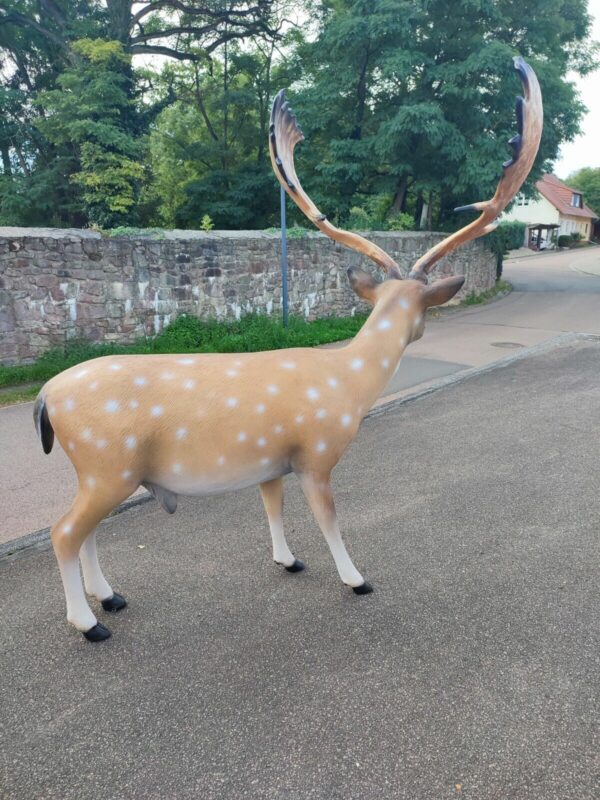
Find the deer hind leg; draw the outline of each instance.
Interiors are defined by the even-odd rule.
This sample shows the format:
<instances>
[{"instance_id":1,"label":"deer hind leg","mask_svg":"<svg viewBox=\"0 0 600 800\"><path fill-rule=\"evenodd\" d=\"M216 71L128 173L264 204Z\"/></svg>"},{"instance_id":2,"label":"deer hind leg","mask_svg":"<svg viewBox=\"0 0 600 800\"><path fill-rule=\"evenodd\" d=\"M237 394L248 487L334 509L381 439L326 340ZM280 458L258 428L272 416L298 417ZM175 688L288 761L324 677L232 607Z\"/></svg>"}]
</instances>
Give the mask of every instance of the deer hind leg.
<instances>
[{"instance_id":1,"label":"deer hind leg","mask_svg":"<svg viewBox=\"0 0 600 800\"><path fill-rule=\"evenodd\" d=\"M351 587L356 594L367 594L373 591L371 585L366 582L351 560L346 549L340 533L329 476L321 476L310 474L303 474L300 478L303 491L315 518L326 540L331 552L341 579L345 584Z\"/></svg>"},{"instance_id":2,"label":"deer hind leg","mask_svg":"<svg viewBox=\"0 0 600 800\"><path fill-rule=\"evenodd\" d=\"M284 533L283 522L283 481L281 477L261 484L260 489L263 502L268 519L272 539L273 553L273 560L277 563L282 565L290 572L298 572L305 568L303 562L295 558L288 546Z\"/></svg>"},{"instance_id":3,"label":"deer hind leg","mask_svg":"<svg viewBox=\"0 0 600 800\"><path fill-rule=\"evenodd\" d=\"M97 524L120 502L124 499L123 492L113 493L107 488L102 491L89 490L80 486L78 493L70 509L52 528L51 537L63 584L67 609L67 620L91 641L100 641L111 636L109 629L99 623L89 606L84 591L79 566L79 552ZM89 544L85 551L84 562L90 553Z\"/></svg>"},{"instance_id":4,"label":"deer hind leg","mask_svg":"<svg viewBox=\"0 0 600 800\"><path fill-rule=\"evenodd\" d=\"M99 565L96 541L96 532L92 530L81 546L79 555L82 569L85 589L88 594L93 596L100 601L104 611L115 612L124 608L127 604L122 595L114 592L106 580Z\"/></svg>"}]
</instances>

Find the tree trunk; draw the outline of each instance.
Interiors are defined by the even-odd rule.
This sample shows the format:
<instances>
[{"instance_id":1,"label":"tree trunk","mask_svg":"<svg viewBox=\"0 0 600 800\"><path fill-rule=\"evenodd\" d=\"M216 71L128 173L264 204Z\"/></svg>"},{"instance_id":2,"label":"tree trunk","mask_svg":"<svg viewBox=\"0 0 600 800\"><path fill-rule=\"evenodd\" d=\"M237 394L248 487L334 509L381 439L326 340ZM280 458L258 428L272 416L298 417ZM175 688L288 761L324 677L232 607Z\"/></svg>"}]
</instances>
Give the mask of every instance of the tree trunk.
<instances>
[{"instance_id":1,"label":"tree trunk","mask_svg":"<svg viewBox=\"0 0 600 800\"><path fill-rule=\"evenodd\" d=\"M433 191L430 191L428 200L427 209L427 230L430 231L432 230L432 220L433 198Z\"/></svg>"},{"instance_id":2,"label":"tree trunk","mask_svg":"<svg viewBox=\"0 0 600 800\"><path fill-rule=\"evenodd\" d=\"M406 177L402 177L397 184L393 202L389 212L390 216L395 216L404 211L405 209L408 185L408 180Z\"/></svg>"},{"instance_id":3,"label":"tree trunk","mask_svg":"<svg viewBox=\"0 0 600 800\"><path fill-rule=\"evenodd\" d=\"M12 169L10 159L10 155L9 148L7 143L3 143L0 147L0 151L2 159L3 167L3 173L5 176L12 177Z\"/></svg>"},{"instance_id":4,"label":"tree trunk","mask_svg":"<svg viewBox=\"0 0 600 800\"><path fill-rule=\"evenodd\" d=\"M422 190L419 190L417 196L415 214L414 219L415 225L419 230L421 221L424 202L423 201L423 195Z\"/></svg>"},{"instance_id":5,"label":"tree trunk","mask_svg":"<svg viewBox=\"0 0 600 800\"><path fill-rule=\"evenodd\" d=\"M366 104L367 90L367 84L366 77L370 54L367 47L361 68L356 92L357 96L357 109L355 125L350 136L353 140L360 140L362 136L362 127L364 120L364 116Z\"/></svg>"}]
</instances>

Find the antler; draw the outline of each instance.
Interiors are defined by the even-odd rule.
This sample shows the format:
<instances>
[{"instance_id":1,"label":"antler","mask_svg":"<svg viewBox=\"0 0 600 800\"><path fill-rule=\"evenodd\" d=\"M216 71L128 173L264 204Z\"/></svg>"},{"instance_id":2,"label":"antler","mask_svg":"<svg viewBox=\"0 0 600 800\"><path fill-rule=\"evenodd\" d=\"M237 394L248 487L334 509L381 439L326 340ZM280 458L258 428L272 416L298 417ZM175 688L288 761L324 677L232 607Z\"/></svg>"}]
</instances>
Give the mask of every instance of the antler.
<instances>
[{"instance_id":1,"label":"antler","mask_svg":"<svg viewBox=\"0 0 600 800\"><path fill-rule=\"evenodd\" d=\"M297 143L304 140L304 136L289 105L285 100L284 90L281 90L275 98L272 109L270 127L269 146L273 169L280 183L291 198L316 227L332 239L369 257L392 277L402 278L398 264L383 250L360 235L339 229L332 225L311 200L302 188L295 171L293 153Z\"/></svg>"},{"instance_id":2,"label":"antler","mask_svg":"<svg viewBox=\"0 0 600 800\"><path fill-rule=\"evenodd\" d=\"M525 97L517 97L516 110L518 134L509 140L513 153L512 158L503 164L503 173L493 199L456 208L455 211L481 211L479 218L443 240L431 249L416 262L408 277L427 283L427 275L438 260L462 244L491 232L498 225L497 218L517 193L530 172L538 150L543 126L543 108L540 87L534 71L521 57L514 57L514 66L521 78Z\"/></svg>"}]
</instances>

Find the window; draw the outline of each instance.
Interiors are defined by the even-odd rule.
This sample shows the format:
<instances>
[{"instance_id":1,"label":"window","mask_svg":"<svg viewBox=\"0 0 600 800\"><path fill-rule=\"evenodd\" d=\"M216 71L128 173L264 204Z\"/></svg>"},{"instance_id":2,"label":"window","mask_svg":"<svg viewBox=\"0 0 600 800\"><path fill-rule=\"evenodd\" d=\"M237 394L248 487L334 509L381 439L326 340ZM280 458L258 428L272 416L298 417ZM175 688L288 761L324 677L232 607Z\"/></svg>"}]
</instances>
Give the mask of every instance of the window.
<instances>
[{"instance_id":1,"label":"window","mask_svg":"<svg viewBox=\"0 0 600 800\"><path fill-rule=\"evenodd\" d=\"M530 201L530 199L525 197L523 193L519 193L517 197L517 205L520 206L528 206Z\"/></svg>"},{"instance_id":2,"label":"window","mask_svg":"<svg viewBox=\"0 0 600 800\"><path fill-rule=\"evenodd\" d=\"M578 193L573 193L571 199L571 206L578 208L582 208L583 206L582 199L582 195Z\"/></svg>"}]
</instances>

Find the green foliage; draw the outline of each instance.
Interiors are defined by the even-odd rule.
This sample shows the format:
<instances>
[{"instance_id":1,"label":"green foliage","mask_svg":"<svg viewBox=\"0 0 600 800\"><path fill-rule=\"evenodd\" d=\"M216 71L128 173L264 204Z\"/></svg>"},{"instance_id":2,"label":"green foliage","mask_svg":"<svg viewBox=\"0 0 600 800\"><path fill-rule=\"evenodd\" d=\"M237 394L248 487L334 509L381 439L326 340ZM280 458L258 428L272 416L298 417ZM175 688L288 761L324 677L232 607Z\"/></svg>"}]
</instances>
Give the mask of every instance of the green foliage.
<instances>
[{"instance_id":1,"label":"green foliage","mask_svg":"<svg viewBox=\"0 0 600 800\"><path fill-rule=\"evenodd\" d=\"M130 221L144 171L138 158L141 154L139 144L126 129L126 121L132 114L130 60L123 50L122 43L96 39L85 39L73 43L73 51L79 57L73 66L65 70L57 80L58 88L41 92L36 101L47 113L36 122L37 127L54 146L72 154L68 178L70 182L82 188L81 202L89 222L105 227L110 227Z\"/></svg>"},{"instance_id":2,"label":"green foliage","mask_svg":"<svg viewBox=\"0 0 600 800\"><path fill-rule=\"evenodd\" d=\"M205 214L202 218L200 225L200 229L207 232L214 228L214 224L209 214Z\"/></svg>"},{"instance_id":3,"label":"green foliage","mask_svg":"<svg viewBox=\"0 0 600 800\"><path fill-rule=\"evenodd\" d=\"M576 243L582 240L582 235L579 231L575 231L571 233L571 237L572 241Z\"/></svg>"},{"instance_id":4,"label":"green foliage","mask_svg":"<svg viewBox=\"0 0 600 800\"><path fill-rule=\"evenodd\" d=\"M280 319L271 316L251 315L243 317L238 321L203 321L188 315L182 315L152 339L142 339L131 345L93 344L83 340L70 340L63 348L51 350L39 358L34 364L19 366L0 366L0 387L47 380L67 368L92 358L107 355L128 353L251 352L294 347L310 347L346 339L356 335L367 317L360 315L345 317L331 317L308 322L300 317L290 317L288 328L284 328Z\"/></svg>"},{"instance_id":5,"label":"green foliage","mask_svg":"<svg viewBox=\"0 0 600 800\"><path fill-rule=\"evenodd\" d=\"M584 201L599 217L600 215L600 168L583 168L569 176L566 182L569 186L582 192Z\"/></svg>"},{"instance_id":6,"label":"green foliage","mask_svg":"<svg viewBox=\"0 0 600 800\"><path fill-rule=\"evenodd\" d=\"M387 229L391 231L395 231L414 230L415 226L413 217L409 214L404 212L401 212L388 218L387 223Z\"/></svg>"},{"instance_id":7,"label":"green foliage","mask_svg":"<svg viewBox=\"0 0 600 800\"><path fill-rule=\"evenodd\" d=\"M470 306L475 305L484 304L500 296L503 296L509 293L513 289L512 284L504 280L497 279L495 285L491 289L478 293L472 292L462 300L461 305Z\"/></svg>"},{"instance_id":8,"label":"green foliage","mask_svg":"<svg viewBox=\"0 0 600 800\"><path fill-rule=\"evenodd\" d=\"M558 236L558 247L565 248L570 247L573 242L573 239L571 235L563 235Z\"/></svg>"},{"instance_id":9,"label":"green foliage","mask_svg":"<svg viewBox=\"0 0 600 800\"><path fill-rule=\"evenodd\" d=\"M545 102L544 137L526 192L558 153L559 145L576 135L583 110L570 75L587 74L597 62L586 0L529 0L525 5L509 0L460 0L452 14L447 0L305 0L297 6L307 25L298 28L284 24L286 3L233 1L228 3L183 4L173 0L157 3L12 0L0 21L0 224L198 227L207 214L218 228L263 228L277 223L278 193L267 150L270 102L278 88L291 87L290 98L309 142L297 149L299 175L312 198L336 224L383 230L425 225L448 231L463 223L452 214L452 207L493 195L507 150L505 142L516 130L513 99L518 87L510 57L520 52L538 71ZM575 178L591 206L600 205L598 169L580 172ZM131 62L133 54L166 54L154 68ZM291 221L301 221L301 212L290 208Z\"/></svg>"}]
</instances>

